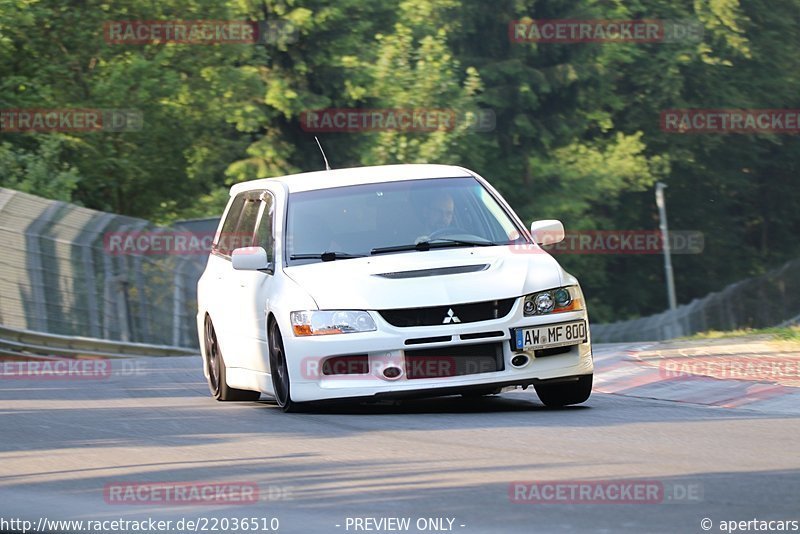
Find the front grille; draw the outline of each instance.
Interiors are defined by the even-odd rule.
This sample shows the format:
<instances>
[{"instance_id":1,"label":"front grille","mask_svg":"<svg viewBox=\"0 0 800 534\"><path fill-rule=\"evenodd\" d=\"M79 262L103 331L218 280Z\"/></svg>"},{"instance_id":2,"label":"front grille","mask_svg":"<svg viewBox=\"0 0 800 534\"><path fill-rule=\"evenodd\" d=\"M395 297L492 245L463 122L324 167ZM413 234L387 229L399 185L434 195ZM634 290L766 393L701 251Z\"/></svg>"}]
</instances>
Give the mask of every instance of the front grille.
<instances>
[{"instance_id":1,"label":"front grille","mask_svg":"<svg viewBox=\"0 0 800 534\"><path fill-rule=\"evenodd\" d=\"M410 308L383 310L378 311L382 318L392 325L398 327L432 326L436 325L470 323L501 318L509 314L516 298L470 303L418 308Z\"/></svg>"},{"instance_id":2,"label":"front grille","mask_svg":"<svg viewBox=\"0 0 800 534\"><path fill-rule=\"evenodd\" d=\"M448 342L452 340L452 336L435 336L437 337L416 338L404 340L406 345L411 345L433 343L444 342Z\"/></svg>"},{"instance_id":3,"label":"front grille","mask_svg":"<svg viewBox=\"0 0 800 534\"><path fill-rule=\"evenodd\" d=\"M502 371L504 369L502 343L493 343L491 344L465 345L456 345L426 349L410 350L405 350L406 379L441 378Z\"/></svg>"},{"instance_id":4,"label":"front grille","mask_svg":"<svg viewBox=\"0 0 800 534\"><path fill-rule=\"evenodd\" d=\"M491 331L493 332L471 333L465 334L461 334L459 337L463 340L481 339L493 337L501 337L505 334L501 331Z\"/></svg>"}]
</instances>

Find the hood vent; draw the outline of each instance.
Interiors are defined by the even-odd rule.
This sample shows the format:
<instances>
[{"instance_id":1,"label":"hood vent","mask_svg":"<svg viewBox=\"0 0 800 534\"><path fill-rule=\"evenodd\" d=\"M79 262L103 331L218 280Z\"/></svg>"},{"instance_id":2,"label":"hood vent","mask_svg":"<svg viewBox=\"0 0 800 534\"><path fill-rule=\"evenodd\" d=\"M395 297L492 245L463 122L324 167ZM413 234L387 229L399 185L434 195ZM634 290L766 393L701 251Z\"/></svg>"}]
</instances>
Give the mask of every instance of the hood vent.
<instances>
[{"instance_id":1,"label":"hood vent","mask_svg":"<svg viewBox=\"0 0 800 534\"><path fill-rule=\"evenodd\" d=\"M489 269L489 264L478 264L474 265L470 265L450 267L426 269L375 274L374 276L378 276L393 279L402 279L426 277L468 273L483 271Z\"/></svg>"}]
</instances>

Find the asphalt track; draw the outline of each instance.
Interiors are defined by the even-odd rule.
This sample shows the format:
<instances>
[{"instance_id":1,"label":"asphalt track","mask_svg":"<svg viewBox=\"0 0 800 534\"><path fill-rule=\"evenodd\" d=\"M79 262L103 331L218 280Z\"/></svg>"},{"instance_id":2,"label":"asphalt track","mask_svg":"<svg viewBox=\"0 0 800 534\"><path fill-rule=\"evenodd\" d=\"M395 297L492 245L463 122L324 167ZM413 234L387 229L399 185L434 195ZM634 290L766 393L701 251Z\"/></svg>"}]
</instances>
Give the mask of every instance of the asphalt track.
<instances>
[{"instance_id":1,"label":"asphalt track","mask_svg":"<svg viewBox=\"0 0 800 534\"><path fill-rule=\"evenodd\" d=\"M702 532L701 519L713 520L711 532L720 532L720 521L800 520L800 417L790 414L597 393L584 406L553 410L544 408L531 390L474 400L451 398L332 408L299 414L284 414L271 402L217 403L209 397L197 357L129 360L104 380L2 379L0 390L0 519L55 520L159 520L200 519L196 530L210 532L216 518L216 532L231 531L233 518L266 518L269 528L278 520L280 532L464 532ZM109 486L176 482L212 484L237 481L257 487L258 502L232 504L218 500L206 504L109 502ZM547 503L512 502L512 482L589 482L596 487L633 481L665 488L658 502L584 502L562 496ZM597 360L617 359L625 346L595 346ZM408 531L399 524L356 523L355 518L409 518ZM439 517L444 527L420 530Z\"/></svg>"}]
</instances>

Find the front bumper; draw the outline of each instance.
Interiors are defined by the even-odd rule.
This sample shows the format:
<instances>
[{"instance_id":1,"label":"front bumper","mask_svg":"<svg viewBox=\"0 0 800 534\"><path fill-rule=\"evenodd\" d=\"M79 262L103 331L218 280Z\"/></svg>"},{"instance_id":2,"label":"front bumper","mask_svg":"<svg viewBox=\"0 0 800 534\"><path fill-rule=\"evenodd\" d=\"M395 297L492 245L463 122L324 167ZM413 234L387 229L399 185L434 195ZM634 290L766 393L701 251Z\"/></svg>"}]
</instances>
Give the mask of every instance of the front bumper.
<instances>
[{"instance_id":1,"label":"front bumper","mask_svg":"<svg viewBox=\"0 0 800 534\"><path fill-rule=\"evenodd\" d=\"M379 314L371 312L377 326L377 332L308 337L295 337L287 325L281 328L290 376L292 401L299 402L352 398L388 398L447 395L478 390L500 389L504 387L533 385L546 380L568 379L594 373L587 313L583 310L542 316L523 317L522 299L518 299L507 316L503 318L473 323L401 328L393 326L383 320ZM406 351L437 348L452 348L456 354L460 345L499 344L502 348L502 370L431 378L409 378L406 374ZM564 353L537 357L533 351L513 351L511 341L511 331L515 328L553 324L580 319L587 321L587 341L564 349ZM366 355L369 361L368 371L363 374L326 375L322 372L324 361L335 356ZM516 367L511 364L511 358L521 354L529 356L527 364ZM387 367L396 367L402 371L397 377L388 378L382 373ZM475 338L475 335L496 333L491 337ZM414 345L406 344L413 339Z\"/></svg>"}]
</instances>

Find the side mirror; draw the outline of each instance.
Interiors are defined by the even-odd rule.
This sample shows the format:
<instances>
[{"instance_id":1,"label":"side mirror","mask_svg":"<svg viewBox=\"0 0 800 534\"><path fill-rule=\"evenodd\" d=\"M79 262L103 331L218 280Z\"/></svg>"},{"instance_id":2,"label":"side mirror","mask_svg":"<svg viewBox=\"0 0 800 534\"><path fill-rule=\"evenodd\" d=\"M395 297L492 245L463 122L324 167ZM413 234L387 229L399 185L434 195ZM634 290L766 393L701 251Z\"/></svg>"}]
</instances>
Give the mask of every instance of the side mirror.
<instances>
[{"instance_id":1,"label":"side mirror","mask_svg":"<svg viewBox=\"0 0 800 534\"><path fill-rule=\"evenodd\" d=\"M558 243L564 240L565 236L565 232L563 224L558 220L540 220L538 221L534 221L531 225L531 235L536 243L542 245L548 245Z\"/></svg>"},{"instance_id":2,"label":"side mirror","mask_svg":"<svg viewBox=\"0 0 800 534\"><path fill-rule=\"evenodd\" d=\"M233 268L236 270L246 270L251 271L265 269L269 267L266 250L262 247L244 247L233 250L231 255Z\"/></svg>"}]
</instances>

